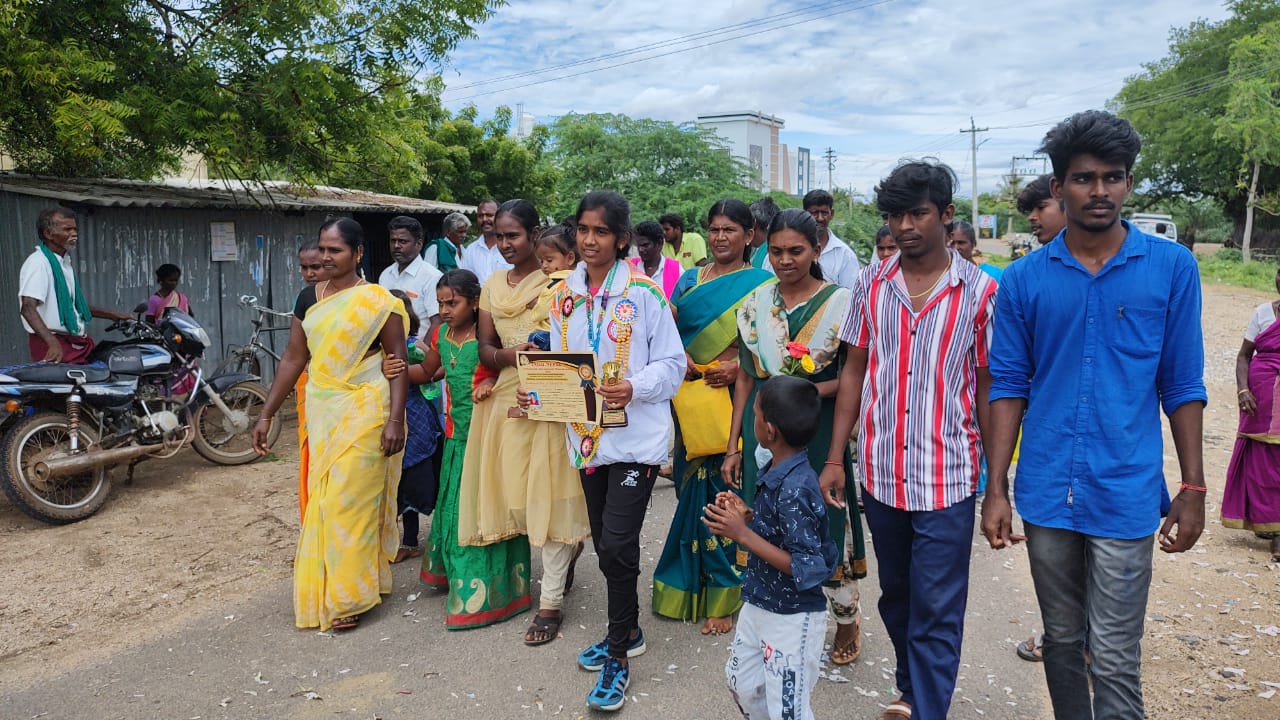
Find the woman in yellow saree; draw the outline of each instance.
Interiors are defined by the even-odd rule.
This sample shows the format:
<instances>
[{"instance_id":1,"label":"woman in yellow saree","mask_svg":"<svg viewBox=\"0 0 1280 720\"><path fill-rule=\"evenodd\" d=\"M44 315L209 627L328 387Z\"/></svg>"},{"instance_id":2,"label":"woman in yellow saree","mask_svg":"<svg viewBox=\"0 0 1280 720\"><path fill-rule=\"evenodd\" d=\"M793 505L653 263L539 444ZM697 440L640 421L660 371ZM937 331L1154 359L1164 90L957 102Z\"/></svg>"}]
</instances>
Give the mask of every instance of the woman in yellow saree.
<instances>
[{"instance_id":1,"label":"woman in yellow saree","mask_svg":"<svg viewBox=\"0 0 1280 720\"><path fill-rule=\"evenodd\" d=\"M265 454L268 424L305 367L307 371L308 498L294 564L295 625L300 628L348 630L357 626L360 615L376 606L391 589L390 560L397 549L396 499L405 435L404 420L407 380L403 375L389 382L380 370L384 353L404 360L407 323L402 302L377 285L368 284L355 273L363 250L363 231L357 222L343 218L329 221L321 227L319 245L329 279L302 291L296 304L290 339L253 435L256 449Z\"/></svg>"}]
</instances>

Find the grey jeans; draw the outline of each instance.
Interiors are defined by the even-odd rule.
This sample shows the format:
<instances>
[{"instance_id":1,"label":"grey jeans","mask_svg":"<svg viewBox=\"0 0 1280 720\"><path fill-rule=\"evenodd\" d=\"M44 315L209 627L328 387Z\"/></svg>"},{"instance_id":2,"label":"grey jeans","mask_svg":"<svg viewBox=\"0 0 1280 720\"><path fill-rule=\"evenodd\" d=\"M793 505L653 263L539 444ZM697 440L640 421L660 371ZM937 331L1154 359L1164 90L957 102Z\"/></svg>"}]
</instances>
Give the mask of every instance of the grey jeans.
<instances>
[{"instance_id":1,"label":"grey jeans","mask_svg":"<svg viewBox=\"0 0 1280 720\"><path fill-rule=\"evenodd\" d=\"M1038 526L1024 521L1032 576L1044 626L1043 664L1056 720L1141 720L1144 716L1141 682L1141 642L1152 569L1153 540L1149 537L1129 540L1091 536L1072 531ZM1093 665L1085 664L1085 633ZM1090 671L1094 695L1090 701Z\"/></svg>"}]
</instances>

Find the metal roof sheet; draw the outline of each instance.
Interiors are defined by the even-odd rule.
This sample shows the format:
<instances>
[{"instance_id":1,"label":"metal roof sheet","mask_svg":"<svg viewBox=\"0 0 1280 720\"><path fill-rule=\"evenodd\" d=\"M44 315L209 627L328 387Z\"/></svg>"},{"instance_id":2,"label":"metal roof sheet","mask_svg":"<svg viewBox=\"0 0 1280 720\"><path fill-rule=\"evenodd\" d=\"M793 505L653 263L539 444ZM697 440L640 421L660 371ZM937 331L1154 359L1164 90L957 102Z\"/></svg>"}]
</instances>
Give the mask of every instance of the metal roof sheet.
<instances>
[{"instance_id":1,"label":"metal roof sheet","mask_svg":"<svg viewBox=\"0 0 1280 720\"><path fill-rule=\"evenodd\" d=\"M254 209L285 211L392 212L412 214L445 214L453 212L475 213L475 206L326 186L302 187L279 181L259 183L205 179L168 178L158 183L110 178L65 178L0 172L0 190L31 196L45 197L63 202L112 207L140 207Z\"/></svg>"}]
</instances>

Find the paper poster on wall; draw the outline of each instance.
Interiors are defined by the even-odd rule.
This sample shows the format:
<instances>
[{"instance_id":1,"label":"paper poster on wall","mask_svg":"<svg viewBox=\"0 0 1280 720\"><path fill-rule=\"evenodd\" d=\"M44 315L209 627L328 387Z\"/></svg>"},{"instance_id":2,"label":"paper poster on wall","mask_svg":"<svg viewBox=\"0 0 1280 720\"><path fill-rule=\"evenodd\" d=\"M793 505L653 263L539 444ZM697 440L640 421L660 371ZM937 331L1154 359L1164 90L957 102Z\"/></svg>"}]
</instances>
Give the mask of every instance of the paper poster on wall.
<instances>
[{"instance_id":1,"label":"paper poster on wall","mask_svg":"<svg viewBox=\"0 0 1280 720\"><path fill-rule=\"evenodd\" d=\"M236 241L235 222L210 222L211 259L215 262L233 262L239 259Z\"/></svg>"}]
</instances>

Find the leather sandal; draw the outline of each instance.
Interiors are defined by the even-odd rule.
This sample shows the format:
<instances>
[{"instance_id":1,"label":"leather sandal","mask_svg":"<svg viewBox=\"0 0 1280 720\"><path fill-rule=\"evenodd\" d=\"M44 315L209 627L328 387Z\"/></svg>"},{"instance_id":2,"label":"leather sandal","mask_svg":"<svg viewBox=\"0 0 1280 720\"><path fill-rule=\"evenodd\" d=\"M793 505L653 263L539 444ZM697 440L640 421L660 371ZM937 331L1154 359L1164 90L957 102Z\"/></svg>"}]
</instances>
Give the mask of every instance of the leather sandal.
<instances>
[{"instance_id":1,"label":"leather sandal","mask_svg":"<svg viewBox=\"0 0 1280 720\"><path fill-rule=\"evenodd\" d=\"M908 720L912 715L912 710L910 705L901 699L889 705L882 714L881 720Z\"/></svg>"}]
</instances>

